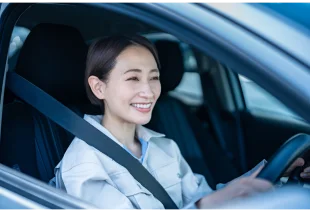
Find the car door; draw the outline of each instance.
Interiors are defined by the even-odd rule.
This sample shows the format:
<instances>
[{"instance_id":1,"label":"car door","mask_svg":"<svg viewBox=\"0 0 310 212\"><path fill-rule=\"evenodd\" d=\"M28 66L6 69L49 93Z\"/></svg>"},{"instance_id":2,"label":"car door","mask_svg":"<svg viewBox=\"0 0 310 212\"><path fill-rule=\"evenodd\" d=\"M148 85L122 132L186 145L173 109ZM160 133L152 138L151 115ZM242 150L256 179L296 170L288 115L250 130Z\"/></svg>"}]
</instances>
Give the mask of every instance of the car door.
<instances>
[{"instance_id":1,"label":"car door","mask_svg":"<svg viewBox=\"0 0 310 212\"><path fill-rule=\"evenodd\" d=\"M269 93L260 87L254 82L239 75L239 79L241 86L241 91L244 99L245 109L240 114L243 128L245 144L245 149L248 167L252 167L258 161L264 158L268 159L286 140L298 133L310 133L310 124L300 117Z\"/></svg>"},{"instance_id":2,"label":"car door","mask_svg":"<svg viewBox=\"0 0 310 212\"><path fill-rule=\"evenodd\" d=\"M268 160L280 147L286 141L291 137L299 133L310 133L310 124L286 106L275 97L251 80L233 71L228 67L213 60L214 65L206 70L201 67L202 73L201 75L203 83L213 85L208 87L203 86L205 95L216 93L215 97L206 100L213 101L212 107L214 114L216 111L221 123L218 125L224 137L227 146L226 150L233 155L233 159L238 168L244 172L248 170L264 159ZM212 89L214 92L208 92L207 89ZM207 117L207 114L202 114Z\"/></svg>"},{"instance_id":3,"label":"car door","mask_svg":"<svg viewBox=\"0 0 310 212\"><path fill-rule=\"evenodd\" d=\"M213 88L216 94L214 101L218 101L214 106L218 107L218 115L222 123L221 129L227 146L229 151L233 154L237 164L241 170L245 171L253 167L263 159L267 160L279 149L281 145L291 137L299 133L310 133L310 124L294 112L275 97L251 80L237 73L224 65L214 61L215 65L208 73L202 73L202 78L206 84L205 78L210 78L214 86Z\"/></svg>"},{"instance_id":4,"label":"car door","mask_svg":"<svg viewBox=\"0 0 310 212\"><path fill-rule=\"evenodd\" d=\"M241 115L244 126L244 130L246 142L246 148L248 163L252 165L262 157L267 158L289 138L298 133L310 133L310 124L294 112L275 97L252 81L238 74L246 110ZM294 24L302 30L309 31L310 23L306 15L309 11L309 4L263 4L266 10L272 12L280 16L292 25ZM305 49L309 47L309 44L304 43ZM261 155L257 153L261 151Z\"/></svg>"},{"instance_id":5,"label":"car door","mask_svg":"<svg viewBox=\"0 0 310 212\"><path fill-rule=\"evenodd\" d=\"M297 115L296 108L299 109L299 105L294 108L289 108L288 104L294 104L297 100L298 92L284 104L282 100L279 96L285 98L286 92L271 83L268 85L269 91L260 85L267 86L266 82L260 82L261 85L240 74L240 70L232 68L232 66L224 65L216 61L216 67L217 71L213 74L204 74L207 75L212 75L219 103L218 106L221 113L221 118L224 124L226 138L229 149L239 161L239 165L241 170L245 171L254 166L263 159L269 159L276 150L288 139L292 136L298 133L310 133L310 127L309 122ZM259 34L268 37L268 35L263 33L264 29L254 29L254 25L261 25L254 18L257 14L253 11L251 18L247 14L246 10L242 13L235 13L235 11L246 9L241 5L224 5L215 4L213 8L219 12L242 25L250 31L255 31ZM295 43L287 40L284 42L286 36L278 36L278 38L270 36L270 41L274 38L278 45L288 45L297 46L301 45L302 49L309 52L309 48L302 47L302 45L309 47L309 42L299 42ZM261 5L250 5L257 7L259 12L263 11L269 14L274 15L271 11L261 8ZM295 27L298 30L304 31L304 26L296 25L289 20L290 25ZM248 74L255 75L255 71L251 68L247 70ZM302 84L303 78L293 80L293 82ZM277 13L276 16L286 24L287 18L279 17ZM278 90L278 96L276 97L269 92ZM273 28L280 30L281 26L274 23ZM243 44L250 49L256 49L249 44ZM268 30L264 31L269 33L273 30L268 26ZM305 93L310 90L308 86L304 88ZM273 64L279 63L276 59ZM294 68L288 71L294 72ZM306 24L307 20L301 23ZM283 5L287 10L287 5ZM287 68L283 67L283 71ZM288 76L293 74L288 73ZM291 52L288 54L295 54Z\"/></svg>"}]
</instances>

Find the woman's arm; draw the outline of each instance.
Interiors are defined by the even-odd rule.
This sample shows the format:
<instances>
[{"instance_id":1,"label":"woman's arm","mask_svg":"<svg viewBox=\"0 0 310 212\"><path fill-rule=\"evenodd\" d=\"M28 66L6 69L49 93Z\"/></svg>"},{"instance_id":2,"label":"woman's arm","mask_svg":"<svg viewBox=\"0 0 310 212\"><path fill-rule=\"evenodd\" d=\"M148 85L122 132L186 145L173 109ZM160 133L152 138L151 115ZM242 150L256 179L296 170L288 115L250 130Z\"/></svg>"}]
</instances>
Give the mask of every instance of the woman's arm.
<instances>
[{"instance_id":1,"label":"woman's arm","mask_svg":"<svg viewBox=\"0 0 310 212\"><path fill-rule=\"evenodd\" d=\"M234 199L249 196L256 193L263 192L267 191L273 188L273 185L268 181L261 179L256 178L256 177L263 167L263 166L258 169L251 175L246 177L240 178L234 180L228 184L223 188L214 192L213 193L202 198L195 204L199 208L212 208L217 207Z\"/></svg>"},{"instance_id":2,"label":"woman's arm","mask_svg":"<svg viewBox=\"0 0 310 212\"><path fill-rule=\"evenodd\" d=\"M106 176L108 176L100 165L93 163L84 163L73 167L69 170L62 173L62 179L68 194L69 194L84 200L94 205L99 208L111 209L115 208L120 209L135 209L129 199L116 188L109 184Z\"/></svg>"}]
</instances>

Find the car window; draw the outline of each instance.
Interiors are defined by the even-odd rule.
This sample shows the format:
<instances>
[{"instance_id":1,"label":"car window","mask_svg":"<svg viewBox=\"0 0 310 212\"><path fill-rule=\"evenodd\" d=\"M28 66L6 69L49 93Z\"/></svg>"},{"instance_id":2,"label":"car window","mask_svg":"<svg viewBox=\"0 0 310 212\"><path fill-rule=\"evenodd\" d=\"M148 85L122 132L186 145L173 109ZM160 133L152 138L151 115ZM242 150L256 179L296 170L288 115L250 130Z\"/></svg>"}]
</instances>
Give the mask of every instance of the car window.
<instances>
[{"instance_id":1,"label":"car window","mask_svg":"<svg viewBox=\"0 0 310 212\"><path fill-rule=\"evenodd\" d=\"M181 44L181 48L183 51L183 55L185 72L180 83L173 91L169 92L170 95L175 97L179 99L188 105L195 106L199 106L203 104L203 96L201 83L200 76L197 69L197 64L196 59L191 49L188 44L182 43Z\"/></svg>"},{"instance_id":2,"label":"car window","mask_svg":"<svg viewBox=\"0 0 310 212\"><path fill-rule=\"evenodd\" d=\"M203 104L203 97L201 85L200 78L199 74L195 72L185 72L182 79L180 83L175 89L175 90L169 92L170 95L175 97L179 99L188 105L195 106L199 106Z\"/></svg>"},{"instance_id":3,"label":"car window","mask_svg":"<svg viewBox=\"0 0 310 212\"><path fill-rule=\"evenodd\" d=\"M184 43L180 43L181 48L183 52L184 65L185 71L186 72L197 72L197 62L192 50L188 44Z\"/></svg>"},{"instance_id":4,"label":"car window","mask_svg":"<svg viewBox=\"0 0 310 212\"><path fill-rule=\"evenodd\" d=\"M241 85L247 109L251 110L255 110L257 109L275 113L283 115L288 116L299 118L297 114L296 114L288 108L282 103L269 93L265 90L252 81L241 75L239 75L239 78Z\"/></svg>"},{"instance_id":5,"label":"car window","mask_svg":"<svg viewBox=\"0 0 310 212\"><path fill-rule=\"evenodd\" d=\"M8 4L9 3L0 3L0 17L1 17L4 10Z\"/></svg>"},{"instance_id":6,"label":"car window","mask_svg":"<svg viewBox=\"0 0 310 212\"><path fill-rule=\"evenodd\" d=\"M9 49L9 58L13 56L22 46L26 38L30 32L30 30L24 27L15 26L12 33Z\"/></svg>"},{"instance_id":7,"label":"car window","mask_svg":"<svg viewBox=\"0 0 310 212\"><path fill-rule=\"evenodd\" d=\"M181 50L182 50L185 73L184 74L179 85L172 91L168 94L180 100L186 104L190 106L199 106L203 104L203 95L200 77L199 73L197 69L197 62L193 52L191 48L188 44L182 42L172 35L165 33L152 33L150 34L142 34L146 37L152 41L161 40L170 40L175 41L180 43Z\"/></svg>"},{"instance_id":8,"label":"car window","mask_svg":"<svg viewBox=\"0 0 310 212\"><path fill-rule=\"evenodd\" d=\"M9 69L12 70L15 68L19 53L22 46L27 37L30 32L30 30L24 27L15 26L12 33L9 47L8 58Z\"/></svg>"}]
</instances>

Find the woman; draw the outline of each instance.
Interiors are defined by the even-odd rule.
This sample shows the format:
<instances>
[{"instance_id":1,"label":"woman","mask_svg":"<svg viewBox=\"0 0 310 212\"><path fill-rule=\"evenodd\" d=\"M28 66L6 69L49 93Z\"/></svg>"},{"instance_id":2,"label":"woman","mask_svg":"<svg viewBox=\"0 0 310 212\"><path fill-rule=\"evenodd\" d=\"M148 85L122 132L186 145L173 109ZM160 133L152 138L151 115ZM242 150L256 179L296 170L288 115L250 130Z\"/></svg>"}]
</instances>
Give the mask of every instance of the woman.
<instances>
[{"instance_id":1,"label":"woman","mask_svg":"<svg viewBox=\"0 0 310 212\"><path fill-rule=\"evenodd\" d=\"M213 193L203 176L193 173L181 154L179 149L175 142L161 134L157 133L142 126L150 121L153 109L161 91L161 85L159 79L160 67L156 50L148 40L140 36L114 36L98 40L91 45L89 49L86 66L85 83L88 97L93 104L101 106L104 111L104 115L93 116L85 114L84 119L109 137L126 150L142 164L160 183L168 193L179 208L191 202L198 208L214 207L231 199L270 189L272 185L267 181L255 178L262 167L249 176L234 180L223 188ZM136 181L126 169L99 151L78 138L75 137L60 163L56 168L56 186L64 189L70 194L85 200L101 208L163 208L162 204L152 194ZM304 163L300 158L291 168Z\"/></svg>"}]
</instances>

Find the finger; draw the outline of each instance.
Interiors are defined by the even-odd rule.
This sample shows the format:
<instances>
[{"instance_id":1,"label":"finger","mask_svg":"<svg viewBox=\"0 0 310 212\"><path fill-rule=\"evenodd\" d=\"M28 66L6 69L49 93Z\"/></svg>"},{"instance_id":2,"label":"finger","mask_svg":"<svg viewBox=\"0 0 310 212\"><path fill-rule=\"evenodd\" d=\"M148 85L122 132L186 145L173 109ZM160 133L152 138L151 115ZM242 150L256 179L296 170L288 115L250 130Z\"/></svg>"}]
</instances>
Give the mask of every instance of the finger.
<instances>
[{"instance_id":1,"label":"finger","mask_svg":"<svg viewBox=\"0 0 310 212\"><path fill-rule=\"evenodd\" d=\"M310 166L306 168L305 168L303 172L310 172Z\"/></svg>"},{"instance_id":2,"label":"finger","mask_svg":"<svg viewBox=\"0 0 310 212\"><path fill-rule=\"evenodd\" d=\"M257 176L264 167L264 165L261 166L254 172L250 175L250 178L256 178Z\"/></svg>"},{"instance_id":3,"label":"finger","mask_svg":"<svg viewBox=\"0 0 310 212\"><path fill-rule=\"evenodd\" d=\"M303 178L306 179L310 179L310 173L303 172L299 175Z\"/></svg>"},{"instance_id":4,"label":"finger","mask_svg":"<svg viewBox=\"0 0 310 212\"><path fill-rule=\"evenodd\" d=\"M295 169L296 167L303 166L305 162L303 158L297 158L291 165L288 169L288 171L291 171Z\"/></svg>"},{"instance_id":5,"label":"finger","mask_svg":"<svg viewBox=\"0 0 310 212\"><path fill-rule=\"evenodd\" d=\"M289 175L293 170L297 167L303 166L305 162L303 158L297 158L290 166L285 172L284 175L285 176Z\"/></svg>"},{"instance_id":6,"label":"finger","mask_svg":"<svg viewBox=\"0 0 310 212\"><path fill-rule=\"evenodd\" d=\"M301 166L303 166L305 164L305 160L302 158L297 158L294 163L296 167Z\"/></svg>"}]
</instances>

